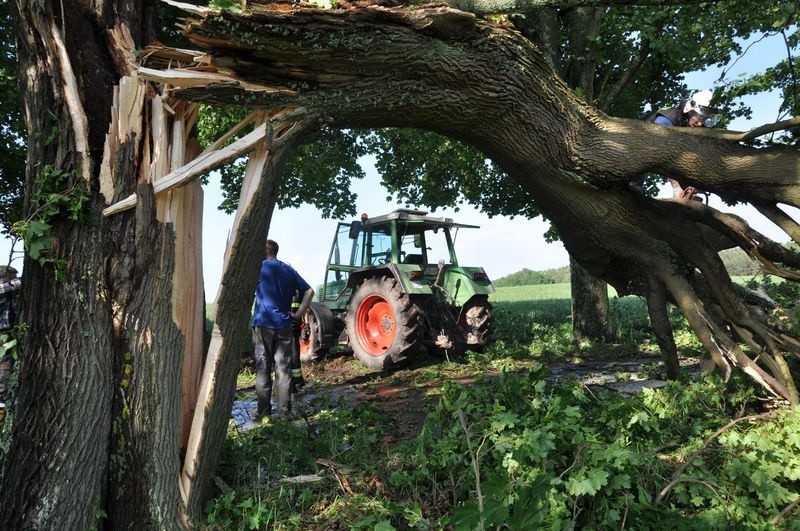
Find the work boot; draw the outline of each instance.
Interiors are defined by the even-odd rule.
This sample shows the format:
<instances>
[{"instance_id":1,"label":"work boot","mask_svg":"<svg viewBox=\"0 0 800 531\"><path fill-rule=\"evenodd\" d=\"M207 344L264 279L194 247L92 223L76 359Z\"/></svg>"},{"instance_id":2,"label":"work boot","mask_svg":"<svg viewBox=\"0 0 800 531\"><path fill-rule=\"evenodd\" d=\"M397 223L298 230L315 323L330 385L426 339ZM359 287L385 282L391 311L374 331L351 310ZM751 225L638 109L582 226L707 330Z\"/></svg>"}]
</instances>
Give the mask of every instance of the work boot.
<instances>
[{"instance_id":1,"label":"work boot","mask_svg":"<svg viewBox=\"0 0 800 531\"><path fill-rule=\"evenodd\" d=\"M292 368L290 371L291 379L291 385L292 393L299 393L303 386L304 388L305 382L301 369L296 369Z\"/></svg>"}]
</instances>

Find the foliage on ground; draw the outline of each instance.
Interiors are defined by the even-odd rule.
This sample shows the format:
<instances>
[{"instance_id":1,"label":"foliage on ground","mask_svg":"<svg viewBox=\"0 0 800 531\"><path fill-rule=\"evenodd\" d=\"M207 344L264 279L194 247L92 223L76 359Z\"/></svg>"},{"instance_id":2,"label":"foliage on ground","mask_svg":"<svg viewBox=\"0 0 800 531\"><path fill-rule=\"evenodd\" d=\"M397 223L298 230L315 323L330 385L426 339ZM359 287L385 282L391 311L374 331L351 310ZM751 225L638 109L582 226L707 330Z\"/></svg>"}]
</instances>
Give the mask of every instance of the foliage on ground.
<instances>
[{"instance_id":1,"label":"foliage on ground","mask_svg":"<svg viewBox=\"0 0 800 531\"><path fill-rule=\"evenodd\" d=\"M499 292L494 299L497 341L484 351L391 373L344 372L340 380L361 388L405 389L406 396L433 395L422 427L411 437L398 437L402 416L388 413L379 391L370 399L345 400L328 382L317 382L317 396L295 420L272 419L252 431L231 430L223 455L219 495L209 502L206 513L208 529L479 529L483 528L692 529L800 529L800 410L772 406L743 380L724 381L712 376L646 390L631 398L568 380L556 383L549 379L547 365L553 361L625 355L625 348L571 343L569 325L569 301L547 295L539 300L511 300ZM611 299L630 353L649 349L645 304L638 298ZM676 338L684 354L700 345L675 315ZM339 369L348 370L353 359L336 358ZM307 368L312 373L333 360L320 360Z\"/></svg>"}]
</instances>

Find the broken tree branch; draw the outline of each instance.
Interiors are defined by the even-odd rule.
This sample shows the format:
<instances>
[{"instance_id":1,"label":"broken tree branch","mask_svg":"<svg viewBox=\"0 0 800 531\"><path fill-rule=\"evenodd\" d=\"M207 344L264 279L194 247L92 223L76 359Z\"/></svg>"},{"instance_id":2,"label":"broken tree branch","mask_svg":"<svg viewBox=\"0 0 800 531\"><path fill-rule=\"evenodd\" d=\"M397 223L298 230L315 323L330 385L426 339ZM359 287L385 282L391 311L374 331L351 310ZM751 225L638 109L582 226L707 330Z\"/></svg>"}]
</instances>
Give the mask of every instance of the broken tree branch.
<instances>
[{"instance_id":1,"label":"broken tree branch","mask_svg":"<svg viewBox=\"0 0 800 531\"><path fill-rule=\"evenodd\" d=\"M227 161L242 155L252 150L258 142L264 139L266 131L266 126L262 125L251 132L225 148L202 155L167 175L162 179L153 184L153 190L156 195L187 183L194 178L217 167ZM103 216L109 216L133 208L136 203L136 194L132 194L126 198L104 209Z\"/></svg>"}]
</instances>

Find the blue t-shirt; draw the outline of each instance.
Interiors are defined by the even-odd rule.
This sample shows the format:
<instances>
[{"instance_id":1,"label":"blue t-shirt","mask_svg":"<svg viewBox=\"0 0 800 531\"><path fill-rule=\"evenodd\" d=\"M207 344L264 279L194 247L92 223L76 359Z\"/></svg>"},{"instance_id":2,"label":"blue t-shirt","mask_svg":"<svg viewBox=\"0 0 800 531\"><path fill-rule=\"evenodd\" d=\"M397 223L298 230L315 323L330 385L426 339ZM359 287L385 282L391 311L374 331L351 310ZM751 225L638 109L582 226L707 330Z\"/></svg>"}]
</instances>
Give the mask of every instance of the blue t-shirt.
<instances>
[{"instance_id":1,"label":"blue t-shirt","mask_svg":"<svg viewBox=\"0 0 800 531\"><path fill-rule=\"evenodd\" d=\"M301 295L311 287L291 266L276 259L267 259L262 262L258 285L256 290L254 311L251 326L275 329L282 329L291 325L291 305L295 292L299 291Z\"/></svg>"},{"instance_id":2,"label":"blue t-shirt","mask_svg":"<svg viewBox=\"0 0 800 531\"><path fill-rule=\"evenodd\" d=\"M660 125L674 126L674 125L671 120L670 120L666 117L662 115L659 115L655 118L654 123Z\"/></svg>"}]
</instances>

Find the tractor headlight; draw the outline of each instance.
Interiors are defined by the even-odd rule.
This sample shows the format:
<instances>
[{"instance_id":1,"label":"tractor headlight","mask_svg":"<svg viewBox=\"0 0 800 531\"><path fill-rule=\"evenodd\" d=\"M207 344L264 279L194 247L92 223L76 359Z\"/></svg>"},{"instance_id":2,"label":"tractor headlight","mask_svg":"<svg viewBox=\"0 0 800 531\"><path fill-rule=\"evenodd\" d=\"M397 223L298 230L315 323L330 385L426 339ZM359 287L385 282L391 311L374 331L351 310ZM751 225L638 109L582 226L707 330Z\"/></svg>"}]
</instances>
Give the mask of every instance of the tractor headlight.
<instances>
[{"instance_id":1,"label":"tractor headlight","mask_svg":"<svg viewBox=\"0 0 800 531\"><path fill-rule=\"evenodd\" d=\"M414 270L416 271L411 271L409 274L409 279L413 281L417 280L421 280L424 276L423 271L419 270Z\"/></svg>"},{"instance_id":2,"label":"tractor headlight","mask_svg":"<svg viewBox=\"0 0 800 531\"><path fill-rule=\"evenodd\" d=\"M487 281L489 280L488 276L485 272L477 271L472 273L472 279L476 281Z\"/></svg>"}]
</instances>

